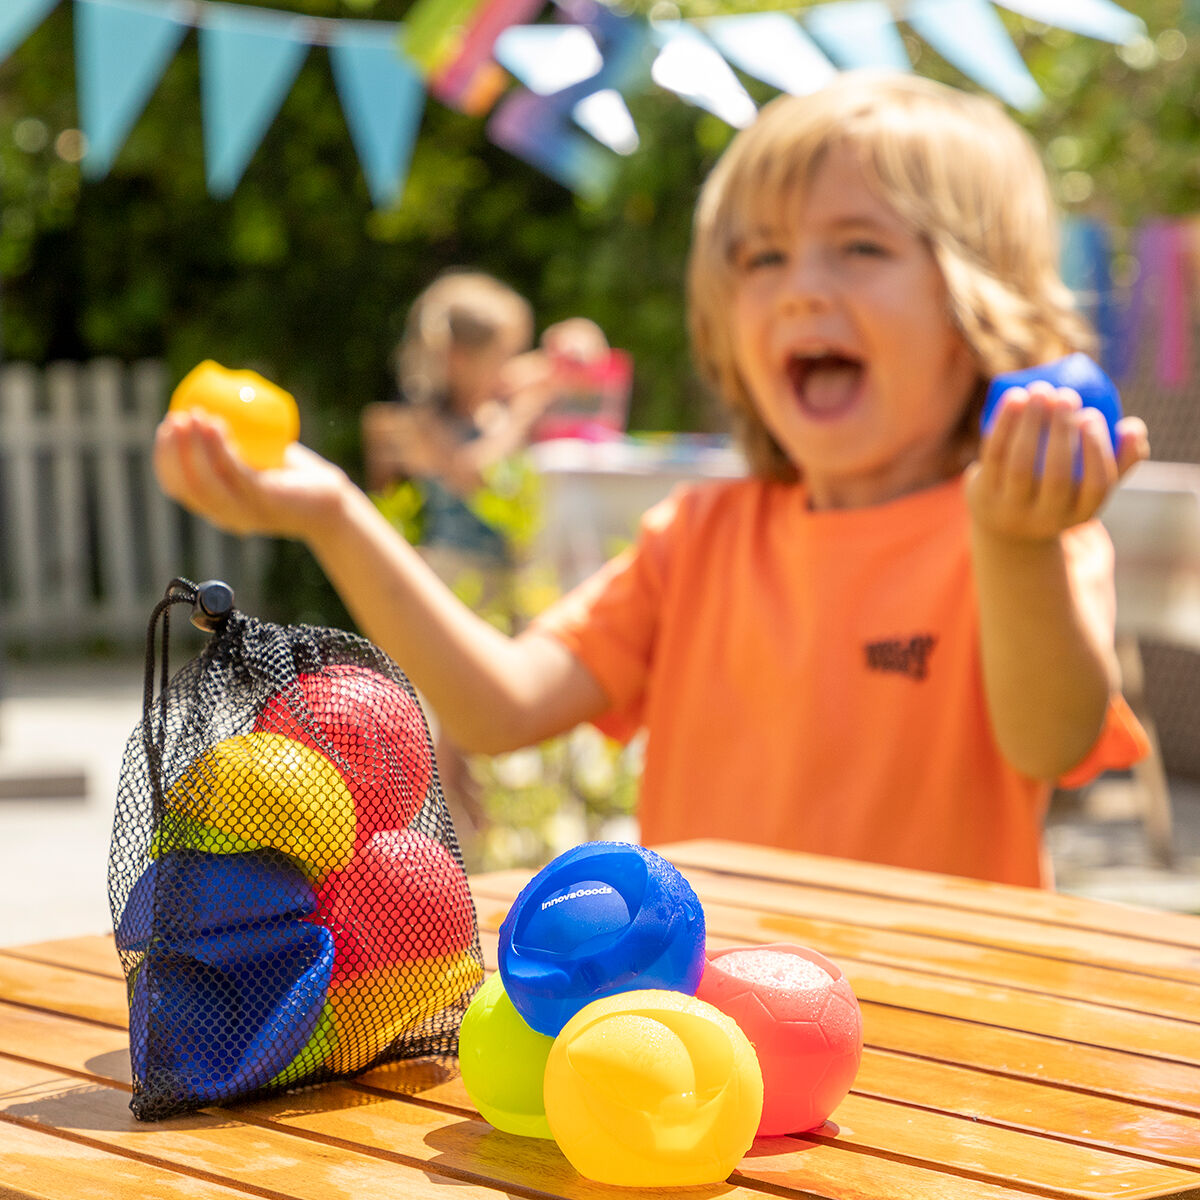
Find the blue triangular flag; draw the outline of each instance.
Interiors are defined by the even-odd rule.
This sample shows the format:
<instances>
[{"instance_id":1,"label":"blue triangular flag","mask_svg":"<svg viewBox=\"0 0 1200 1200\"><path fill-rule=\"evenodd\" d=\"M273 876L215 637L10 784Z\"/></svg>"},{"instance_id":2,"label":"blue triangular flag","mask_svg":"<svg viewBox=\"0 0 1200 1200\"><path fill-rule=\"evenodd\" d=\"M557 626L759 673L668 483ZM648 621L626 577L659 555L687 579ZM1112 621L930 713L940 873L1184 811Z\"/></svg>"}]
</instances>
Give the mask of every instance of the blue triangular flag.
<instances>
[{"instance_id":1,"label":"blue triangular flag","mask_svg":"<svg viewBox=\"0 0 1200 1200\"><path fill-rule=\"evenodd\" d=\"M806 10L804 18L807 28L836 63L845 68L873 67L911 70L911 64L889 7L880 0L844 0L844 2L820 4Z\"/></svg>"},{"instance_id":2,"label":"blue triangular flag","mask_svg":"<svg viewBox=\"0 0 1200 1200\"><path fill-rule=\"evenodd\" d=\"M909 25L943 57L970 78L1015 108L1026 110L1036 107L1042 99L1041 93L1012 42L998 15L987 0L910 0L906 18Z\"/></svg>"},{"instance_id":3,"label":"blue triangular flag","mask_svg":"<svg viewBox=\"0 0 1200 1200\"><path fill-rule=\"evenodd\" d=\"M231 194L236 186L294 80L308 49L305 19L246 7L208 3L201 9L200 44L201 85L207 184L211 193L220 196Z\"/></svg>"},{"instance_id":4,"label":"blue triangular flag","mask_svg":"<svg viewBox=\"0 0 1200 1200\"><path fill-rule=\"evenodd\" d=\"M793 18L780 12L763 12L750 14L712 18L701 22L701 29L728 59L746 73L783 91L798 95L808 94L827 83L837 72Z\"/></svg>"},{"instance_id":5,"label":"blue triangular flag","mask_svg":"<svg viewBox=\"0 0 1200 1200\"><path fill-rule=\"evenodd\" d=\"M402 191L424 107L425 90L419 73L400 48L398 25L378 22L339 21L330 48L331 64L339 97L375 206L382 208L396 204Z\"/></svg>"},{"instance_id":6,"label":"blue triangular flag","mask_svg":"<svg viewBox=\"0 0 1200 1200\"><path fill-rule=\"evenodd\" d=\"M1080 33L1097 39L1123 44L1146 33L1145 24L1140 18L1108 0L999 0L1003 7L1046 24Z\"/></svg>"},{"instance_id":7,"label":"blue triangular flag","mask_svg":"<svg viewBox=\"0 0 1200 1200\"><path fill-rule=\"evenodd\" d=\"M77 0L75 11L75 39L81 128L86 138L86 151L81 165L85 174L98 178L106 174L187 30L180 5L143 0Z\"/></svg>"},{"instance_id":8,"label":"blue triangular flag","mask_svg":"<svg viewBox=\"0 0 1200 1200\"><path fill-rule=\"evenodd\" d=\"M0 62L4 61L8 56L33 30L57 3L59 0L5 0L0 6Z\"/></svg>"}]
</instances>

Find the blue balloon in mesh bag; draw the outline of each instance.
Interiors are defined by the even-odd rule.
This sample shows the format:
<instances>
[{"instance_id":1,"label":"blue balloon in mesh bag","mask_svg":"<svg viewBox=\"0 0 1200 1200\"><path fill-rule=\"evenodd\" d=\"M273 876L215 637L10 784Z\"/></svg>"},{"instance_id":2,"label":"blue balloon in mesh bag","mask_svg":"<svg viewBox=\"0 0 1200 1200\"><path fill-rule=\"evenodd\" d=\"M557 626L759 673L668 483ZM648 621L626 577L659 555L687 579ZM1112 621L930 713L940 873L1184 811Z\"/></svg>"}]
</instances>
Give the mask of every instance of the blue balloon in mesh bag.
<instances>
[{"instance_id":1,"label":"blue balloon in mesh bag","mask_svg":"<svg viewBox=\"0 0 1200 1200\"><path fill-rule=\"evenodd\" d=\"M178 1093L206 1104L240 1097L268 1083L295 1059L311 1038L324 1005L334 962L333 937L326 928L308 921L280 920L253 927L228 929L170 943L153 942L136 975L130 1005L130 1043L133 1072L139 1078L171 1079Z\"/></svg>"},{"instance_id":2,"label":"blue balloon in mesh bag","mask_svg":"<svg viewBox=\"0 0 1200 1200\"><path fill-rule=\"evenodd\" d=\"M312 886L293 862L270 850L226 855L186 849L169 852L151 864L133 886L116 930L116 943L119 950L145 950L153 936L170 941L212 931L289 916L302 917L316 912L317 902Z\"/></svg>"},{"instance_id":3,"label":"blue balloon in mesh bag","mask_svg":"<svg viewBox=\"0 0 1200 1200\"><path fill-rule=\"evenodd\" d=\"M985 433L989 429L1005 391L1015 387L1024 388L1035 382L1046 382L1055 387L1069 387L1079 394L1084 406L1096 409L1105 417L1114 453L1118 440L1116 426L1122 415L1118 391L1114 383L1096 363L1083 353L1076 353L1042 365L997 375L988 387L980 426Z\"/></svg>"},{"instance_id":4,"label":"blue balloon in mesh bag","mask_svg":"<svg viewBox=\"0 0 1200 1200\"><path fill-rule=\"evenodd\" d=\"M700 900L678 869L655 852L629 843L589 842L563 854L546 866L522 889L500 928L499 968L506 993L525 1021L536 1031L555 1037L575 1013L595 999L634 989L657 988L694 994L704 967L705 923Z\"/></svg>"}]
</instances>

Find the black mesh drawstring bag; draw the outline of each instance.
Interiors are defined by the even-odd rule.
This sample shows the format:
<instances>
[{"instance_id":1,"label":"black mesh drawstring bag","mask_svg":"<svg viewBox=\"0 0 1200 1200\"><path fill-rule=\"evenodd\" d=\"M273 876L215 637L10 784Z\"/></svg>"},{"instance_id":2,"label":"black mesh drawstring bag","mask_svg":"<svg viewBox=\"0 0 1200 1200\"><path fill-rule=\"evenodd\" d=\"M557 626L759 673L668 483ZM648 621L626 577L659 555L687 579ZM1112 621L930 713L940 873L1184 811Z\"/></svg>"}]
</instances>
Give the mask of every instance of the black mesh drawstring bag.
<instances>
[{"instance_id":1,"label":"black mesh drawstring bag","mask_svg":"<svg viewBox=\"0 0 1200 1200\"><path fill-rule=\"evenodd\" d=\"M483 975L478 929L460 851L437 777L428 728L411 685L392 661L368 641L340 630L267 623L236 611L228 585L174 580L155 609L148 628L143 718L124 751L109 864L109 893L118 952L128 985L134 1116L149 1121L210 1105L350 1076L391 1059L455 1055L460 1019ZM192 605L192 621L211 634L201 653L170 678L168 663L170 609L180 603ZM161 672L156 686L156 643L161 625Z\"/></svg>"}]
</instances>

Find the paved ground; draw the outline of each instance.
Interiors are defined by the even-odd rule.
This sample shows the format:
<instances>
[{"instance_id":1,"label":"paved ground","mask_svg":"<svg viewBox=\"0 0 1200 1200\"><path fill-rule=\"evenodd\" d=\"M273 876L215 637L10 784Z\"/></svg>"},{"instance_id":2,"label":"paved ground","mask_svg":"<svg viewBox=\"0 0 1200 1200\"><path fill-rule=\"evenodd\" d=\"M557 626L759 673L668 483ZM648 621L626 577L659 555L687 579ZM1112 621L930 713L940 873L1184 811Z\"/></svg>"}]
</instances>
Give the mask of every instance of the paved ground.
<instances>
[{"instance_id":1,"label":"paved ground","mask_svg":"<svg viewBox=\"0 0 1200 1200\"><path fill-rule=\"evenodd\" d=\"M0 678L0 946L111 929L106 887L107 857L117 782L125 744L141 716L142 668L139 660L41 666L8 665ZM1176 823L1176 862L1169 871L1152 862L1136 820L1100 821L1089 816L1082 805L1058 804L1050 818L1048 838L1061 889L1136 904L1200 913L1200 784L1173 779L1172 790Z\"/></svg>"}]
</instances>

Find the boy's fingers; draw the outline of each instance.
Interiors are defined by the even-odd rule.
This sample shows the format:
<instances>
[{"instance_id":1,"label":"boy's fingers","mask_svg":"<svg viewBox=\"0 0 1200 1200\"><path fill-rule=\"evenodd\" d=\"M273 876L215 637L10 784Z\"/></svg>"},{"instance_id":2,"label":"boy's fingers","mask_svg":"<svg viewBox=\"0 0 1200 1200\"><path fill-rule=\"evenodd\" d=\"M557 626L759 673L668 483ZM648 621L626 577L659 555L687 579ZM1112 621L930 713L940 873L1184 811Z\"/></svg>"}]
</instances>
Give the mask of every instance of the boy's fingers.
<instances>
[{"instance_id":1,"label":"boy's fingers","mask_svg":"<svg viewBox=\"0 0 1200 1200\"><path fill-rule=\"evenodd\" d=\"M1026 403L1017 409L1003 469L1003 487L1010 502L1027 503L1038 485L1037 469L1039 453L1045 431L1047 416L1044 397L1031 391Z\"/></svg>"},{"instance_id":2,"label":"boy's fingers","mask_svg":"<svg viewBox=\"0 0 1200 1200\"><path fill-rule=\"evenodd\" d=\"M1147 427L1140 417L1127 417L1121 419L1117 425L1118 444L1116 452L1118 476L1122 477L1136 464L1149 458L1150 451Z\"/></svg>"},{"instance_id":3,"label":"boy's fingers","mask_svg":"<svg viewBox=\"0 0 1200 1200\"><path fill-rule=\"evenodd\" d=\"M1085 410L1080 423L1081 471L1074 513L1075 523L1090 519L1098 510L1117 480L1117 467L1111 451L1108 431L1103 416L1094 410Z\"/></svg>"},{"instance_id":4,"label":"boy's fingers","mask_svg":"<svg viewBox=\"0 0 1200 1200\"><path fill-rule=\"evenodd\" d=\"M1048 415L1047 428L1043 443L1044 451L1037 499L1038 507L1052 513L1061 511L1071 506L1076 488L1075 467L1079 441L1074 411L1067 405L1060 404L1051 408Z\"/></svg>"}]
</instances>

